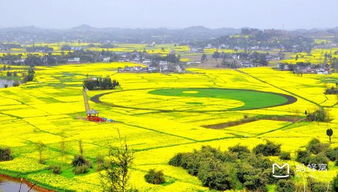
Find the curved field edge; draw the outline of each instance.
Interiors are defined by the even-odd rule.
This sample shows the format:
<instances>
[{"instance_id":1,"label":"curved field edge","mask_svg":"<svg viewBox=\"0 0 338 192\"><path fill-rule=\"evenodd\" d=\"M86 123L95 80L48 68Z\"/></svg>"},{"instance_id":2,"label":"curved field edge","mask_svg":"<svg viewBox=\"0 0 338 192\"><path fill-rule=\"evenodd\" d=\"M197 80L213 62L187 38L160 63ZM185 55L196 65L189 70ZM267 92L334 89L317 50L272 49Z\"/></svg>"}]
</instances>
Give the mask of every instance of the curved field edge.
<instances>
[{"instance_id":1,"label":"curved field edge","mask_svg":"<svg viewBox=\"0 0 338 192\"><path fill-rule=\"evenodd\" d=\"M129 109L146 110L150 110L164 112L200 112L235 111L246 110L261 109L280 106L291 104L296 102L297 98L286 94L269 92L255 90L243 89L212 88L156 88L155 90L152 88L148 88L144 89L140 89L120 90L103 93L91 97L91 101L98 103L109 106ZM151 90L147 93L152 94L166 96L198 97L211 98L225 99L229 99L238 100L244 102L244 105L239 107L229 109L219 110L187 110L165 109L160 109L144 107L136 107L114 104L116 103L104 102L100 100L101 97L109 94L113 94L118 92L135 91L139 90ZM197 91L197 94L185 94L184 91ZM258 103L257 101L257 97L260 98Z\"/></svg>"}]
</instances>

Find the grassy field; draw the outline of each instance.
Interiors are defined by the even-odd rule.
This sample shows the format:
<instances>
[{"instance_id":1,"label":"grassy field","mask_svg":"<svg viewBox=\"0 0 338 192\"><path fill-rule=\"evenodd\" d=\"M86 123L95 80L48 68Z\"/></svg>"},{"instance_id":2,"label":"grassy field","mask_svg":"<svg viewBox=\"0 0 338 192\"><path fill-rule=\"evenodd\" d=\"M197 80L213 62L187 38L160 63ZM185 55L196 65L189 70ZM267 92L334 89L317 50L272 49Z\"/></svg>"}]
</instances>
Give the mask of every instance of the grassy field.
<instances>
[{"instance_id":1,"label":"grassy field","mask_svg":"<svg viewBox=\"0 0 338 192\"><path fill-rule=\"evenodd\" d=\"M87 174L74 176L70 163L74 155L79 154L78 141L82 139L85 157L94 163L96 156L107 154L109 145L119 146L117 129L135 152L135 158L132 170L130 184L141 191L208 191L196 177L189 175L184 169L168 165L169 159L179 152L190 152L204 145L208 145L225 150L230 146L241 144L252 148L268 139L282 145L282 150L290 152L293 159L297 150L304 147L312 138L317 138L326 144L329 140L325 134L326 128L333 128L337 133L338 119L337 96L323 94L326 86L332 86L333 82L324 82L323 78L336 79L338 74L324 75L305 74L301 77L287 72L276 71L267 67L234 70L224 69L203 69L191 68L187 74L129 73L117 73L117 67L136 65L129 63L97 63L95 64L81 64L50 67L36 67L36 80L20 86L0 90L0 145L12 148L15 157L13 161L0 162L0 173L24 177L43 186L60 190L99 191L99 174L93 169ZM100 112L100 116L112 119L117 123L96 123L82 120L85 115L82 94L82 81L88 76L108 76L119 81L122 87L100 98L102 102L115 104L120 106L112 106L90 101L90 105ZM270 120L260 120L223 129L207 129L202 126L239 120L245 116L252 117L260 115L303 116L305 110L312 112L321 106L326 109L333 120L327 123L307 122L290 122ZM167 179L164 185L153 185L145 182L144 175L151 168L163 171ZM328 182L334 177L338 169L331 163L328 171L308 173L319 180ZM42 155L46 161L46 165L39 164L36 145L39 141L47 145ZM60 165L63 169L62 175L55 175L46 169L49 165ZM285 98L277 94L285 94L298 99L292 104L270 107L285 102ZM89 97L113 91L89 91ZM235 89L263 91L257 92L223 91ZM159 107L165 109L179 109L180 111L158 112ZM334 133L332 146L338 147L337 135ZM61 144L65 143L66 154L62 157ZM289 161L293 167L298 164L294 161ZM251 98L257 96L261 97L256 101ZM296 178L305 177L300 174ZM203 113L197 110L209 111ZM224 108L237 110L224 110ZM264 93L271 92L275 94Z\"/></svg>"}]
</instances>

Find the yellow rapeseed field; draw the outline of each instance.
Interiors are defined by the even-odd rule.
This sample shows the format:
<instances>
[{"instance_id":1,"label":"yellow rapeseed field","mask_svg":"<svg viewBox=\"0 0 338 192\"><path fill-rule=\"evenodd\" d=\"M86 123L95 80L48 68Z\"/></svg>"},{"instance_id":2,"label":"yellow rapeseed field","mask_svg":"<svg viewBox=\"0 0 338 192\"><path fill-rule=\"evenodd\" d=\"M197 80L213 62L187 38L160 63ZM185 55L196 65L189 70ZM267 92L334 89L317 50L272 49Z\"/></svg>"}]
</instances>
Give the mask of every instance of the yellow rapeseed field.
<instances>
[{"instance_id":1,"label":"yellow rapeseed field","mask_svg":"<svg viewBox=\"0 0 338 192\"><path fill-rule=\"evenodd\" d=\"M183 191L208 191L196 177L189 175L184 169L168 165L168 161L179 152L190 152L204 145L208 145L225 150L230 146L241 144L252 148L268 139L282 145L282 150L291 152L293 158L298 149L302 148L313 138L317 138L326 143L328 139L325 133L326 128L333 128L337 133L338 119L337 97L323 95L327 85L320 80L327 77L338 77L336 73L328 76L310 75L296 76L289 72L276 71L268 67L233 70L229 69L188 69L188 73L182 74L138 73L118 73L116 68L136 65L134 63L111 63L77 64L49 67L36 67L35 81L15 87L0 89L0 145L12 148L15 157L13 161L0 162L0 173L15 175L22 174L29 180L60 190L64 189L82 191L99 191L99 174L93 170L87 174L75 176L69 164L75 155L79 154L78 141L82 140L85 157L94 163L96 156L107 154L109 145L119 146L118 130L133 150L135 157L131 171L130 185L142 191ZM245 105L240 99L228 99L168 96L149 94L149 91L163 88L213 88L246 89L285 94L295 97L297 101L291 104L266 108L246 110L228 110ZM106 105L90 101L91 107L99 111L101 117L113 119L115 123L97 123L84 120L85 115L82 94L82 81L88 77L110 77L119 81L122 87L116 90L88 91L90 97L104 93L108 93L100 98ZM327 123L305 122L290 122L264 119L221 129L206 128L204 126L239 120L246 116L251 117L261 115L282 115L304 116L305 111L311 112L319 108L323 105L334 120ZM163 171L168 181L165 185L153 185L145 182L144 175L151 168ZM310 173L322 180L328 182L336 175L337 167L330 163L326 176L321 173ZM39 154L35 151L37 142L43 142L46 146L42 152L46 165L38 164ZM62 175L54 175L47 169L47 165L63 165L64 169ZM336 133L332 138L334 147L338 146ZM63 142L66 153L62 157L61 146ZM121 45L118 49L127 49L128 45ZM159 46L152 51L163 51ZM187 47L174 47L186 51ZM143 49L145 45L138 48Z\"/></svg>"}]
</instances>

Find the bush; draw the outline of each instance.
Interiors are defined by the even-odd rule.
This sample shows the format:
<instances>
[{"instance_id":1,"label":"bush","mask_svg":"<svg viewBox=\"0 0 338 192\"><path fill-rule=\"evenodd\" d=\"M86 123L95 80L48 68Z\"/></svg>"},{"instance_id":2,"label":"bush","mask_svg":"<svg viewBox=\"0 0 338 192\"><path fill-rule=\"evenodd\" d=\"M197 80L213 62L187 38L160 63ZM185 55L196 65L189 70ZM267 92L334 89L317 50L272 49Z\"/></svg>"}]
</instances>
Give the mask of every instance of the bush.
<instances>
[{"instance_id":1,"label":"bush","mask_svg":"<svg viewBox=\"0 0 338 192\"><path fill-rule=\"evenodd\" d=\"M250 165L256 168L263 169L271 169L273 163L268 159L258 155L259 156L252 154L246 159L246 160Z\"/></svg>"},{"instance_id":2,"label":"bush","mask_svg":"<svg viewBox=\"0 0 338 192\"><path fill-rule=\"evenodd\" d=\"M12 157L10 148L0 148L0 161L8 161L13 159L13 157Z\"/></svg>"},{"instance_id":3,"label":"bush","mask_svg":"<svg viewBox=\"0 0 338 192\"><path fill-rule=\"evenodd\" d=\"M170 165L175 166L177 167L182 166L183 162L182 164L182 157L186 154L182 153L180 153L176 154L173 158L170 159L169 164Z\"/></svg>"},{"instance_id":4,"label":"bush","mask_svg":"<svg viewBox=\"0 0 338 192\"><path fill-rule=\"evenodd\" d=\"M275 144L270 141L266 141L268 142L265 144L260 144L256 146L253 150L255 154L263 154L265 156L278 156L280 153L281 152L280 145Z\"/></svg>"},{"instance_id":5,"label":"bush","mask_svg":"<svg viewBox=\"0 0 338 192\"><path fill-rule=\"evenodd\" d=\"M267 182L264 178L259 175L255 174L251 174L249 175L245 175L245 182L242 184L250 191L258 191L263 192L267 191L266 186Z\"/></svg>"},{"instance_id":6,"label":"bush","mask_svg":"<svg viewBox=\"0 0 338 192\"><path fill-rule=\"evenodd\" d=\"M146 175L144 176L146 181L147 182L153 184L160 184L165 183L165 179L164 175L162 171L157 171L153 169L150 169Z\"/></svg>"},{"instance_id":7,"label":"bush","mask_svg":"<svg viewBox=\"0 0 338 192\"><path fill-rule=\"evenodd\" d=\"M296 161L300 162L304 164L308 164L308 158L310 157L310 153L308 151L304 151L300 150L301 151L297 151L297 154Z\"/></svg>"},{"instance_id":8,"label":"bush","mask_svg":"<svg viewBox=\"0 0 338 192\"><path fill-rule=\"evenodd\" d=\"M72 166L74 167L73 171L75 175L80 174L87 173L91 167L91 166L90 162L85 159L82 155L79 155L75 156L72 162Z\"/></svg>"},{"instance_id":9,"label":"bush","mask_svg":"<svg viewBox=\"0 0 338 192\"><path fill-rule=\"evenodd\" d=\"M75 156L72 162L72 166L75 167L86 165L90 165L89 161L87 161L82 155L79 155Z\"/></svg>"},{"instance_id":10,"label":"bush","mask_svg":"<svg viewBox=\"0 0 338 192\"><path fill-rule=\"evenodd\" d=\"M85 165L76 166L73 170L73 171L75 175L82 174L89 172L90 167L91 166L87 165L83 164Z\"/></svg>"},{"instance_id":11,"label":"bush","mask_svg":"<svg viewBox=\"0 0 338 192\"><path fill-rule=\"evenodd\" d=\"M292 192L296 191L296 187L294 183L290 180L289 180L281 179L283 180L278 180L277 185L276 192Z\"/></svg>"},{"instance_id":12,"label":"bush","mask_svg":"<svg viewBox=\"0 0 338 192\"><path fill-rule=\"evenodd\" d=\"M334 161L338 159L338 147L337 147L333 149L329 148L326 152L326 155L329 160Z\"/></svg>"},{"instance_id":13,"label":"bush","mask_svg":"<svg viewBox=\"0 0 338 192\"><path fill-rule=\"evenodd\" d=\"M308 157L308 161L307 163L311 165L312 164L316 165L317 167L315 168L317 169L319 168L318 165L322 164L326 164L327 165L329 160L328 159L324 153L321 153L315 156L312 156Z\"/></svg>"},{"instance_id":14,"label":"bush","mask_svg":"<svg viewBox=\"0 0 338 192\"><path fill-rule=\"evenodd\" d=\"M247 157L250 153L250 151L246 146L236 145L237 146L229 147L229 152L237 153L237 155L239 159L243 159Z\"/></svg>"},{"instance_id":15,"label":"bush","mask_svg":"<svg viewBox=\"0 0 338 192\"><path fill-rule=\"evenodd\" d=\"M53 172L51 173L57 174L61 174L62 172L61 167L60 166L52 165L54 166L50 166L49 169Z\"/></svg>"},{"instance_id":16,"label":"bush","mask_svg":"<svg viewBox=\"0 0 338 192\"><path fill-rule=\"evenodd\" d=\"M313 178L308 178L308 186L311 192L322 192L327 191L328 185L328 184L320 182L315 181Z\"/></svg>"},{"instance_id":17,"label":"bush","mask_svg":"<svg viewBox=\"0 0 338 192\"><path fill-rule=\"evenodd\" d=\"M290 160L291 158L290 153L288 152L281 152L280 155L280 159L283 160Z\"/></svg>"},{"instance_id":18,"label":"bush","mask_svg":"<svg viewBox=\"0 0 338 192\"><path fill-rule=\"evenodd\" d=\"M307 117L306 117L308 121L316 121L323 122L328 121L328 116L326 112L322 109L320 109L316 111L307 115Z\"/></svg>"},{"instance_id":19,"label":"bush","mask_svg":"<svg viewBox=\"0 0 338 192\"><path fill-rule=\"evenodd\" d=\"M219 161L203 161L197 175L198 177L201 181L203 185L203 186L208 187L211 189L220 190L226 190L233 189L235 186L237 181L236 180L236 174L233 167L227 165Z\"/></svg>"},{"instance_id":20,"label":"bush","mask_svg":"<svg viewBox=\"0 0 338 192\"><path fill-rule=\"evenodd\" d=\"M338 191L338 173L334 179L333 178L332 185L332 190L334 191Z\"/></svg>"},{"instance_id":21,"label":"bush","mask_svg":"<svg viewBox=\"0 0 338 192\"><path fill-rule=\"evenodd\" d=\"M327 144L319 143L321 142L317 139L312 139L309 143L307 147L307 150L312 153L315 154L317 154L321 152L326 151L329 147L329 145Z\"/></svg>"},{"instance_id":22,"label":"bush","mask_svg":"<svg viewBox=\"0 0 338 192\"><path fill-rule=\"evenodd\" d=\"M258 171L248 163L246 161L245 163L239 164L237 168L237 176L240 182L243 183L245 182L245 176L248 175L257 173L260 171Z\"/></svg>"},{"instance_id":23,"label":"bush","mask_svg":"<svg viewBox=\"0 0 338 192\"><path fill-rule=\"evenodd\" d=\"M96 158L96 165L97 163L96 171L99 171L104 170L105 166L105 163L104 156L98 155Z\"/></svg>"}]
</instances>

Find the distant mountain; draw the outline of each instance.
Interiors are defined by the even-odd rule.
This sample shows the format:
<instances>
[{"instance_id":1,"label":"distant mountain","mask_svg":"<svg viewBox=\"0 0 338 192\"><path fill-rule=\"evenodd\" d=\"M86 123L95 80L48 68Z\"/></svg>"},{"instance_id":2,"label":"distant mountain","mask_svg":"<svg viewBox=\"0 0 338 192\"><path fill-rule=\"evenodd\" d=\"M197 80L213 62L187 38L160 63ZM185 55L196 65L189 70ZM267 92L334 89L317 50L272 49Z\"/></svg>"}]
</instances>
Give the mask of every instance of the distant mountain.
<instances>
[{"instance_id":1,"label":"distant mountain","mask_svg":"<svg viewBox=\"0 0 338 192\"><path fill-rule=\"evenodd\" d=\"M70 30L77 31L81 30L82 31L90 31L98 29L89 25L83 24L84 25L77 26L70 29Z\"/></svg>"},{"instance_id":2,"label":"distant mountain","mask_svg":"<svg viewBox=\"0 0 338 192\"><path fill-rule=\"evenodd\" d=\"M122 28L98 28L87 25L82 25L67 29L60 30L54 29L43 29L32 26L11 28L0 28L0 41L36 42L38 41L49 42L65 41L80 40L90 42L112 42L135 43L149 43L153 42L164 43L181 43L193 41L198 41L211 39L226 35L234 34L240 32L240 29L227 28L211 29L200 26L195 26L182 29L172 29L162 28L142 29L136 28L132 29Z\"/></svg>"},{"instance_id":3,"label":"distant mountain","mask_svg":"<svg viewBox=\"0 0 338 192\"><path fill-rule=\"evenodd\" d=\"M181 29L153 28L144 29L138 28L97 28L84 24L68 29L45 29L32 26L8 28L0 28L0 41L13 42L11 41L24 42L48 42L71 41L79 40L87 42L110 42L133 43L150 43L154 42L159 43L188 43L206 41L234 34L241 33L241 29L229 28L222 28L212 29L201 26L194 26ZM311 29L307 30L301 29L290 31L283 31L283 33L288 34L300 35L307 37L313 37L338 36L338 27L330 29Z\"/></svg>"}]
</instances>

